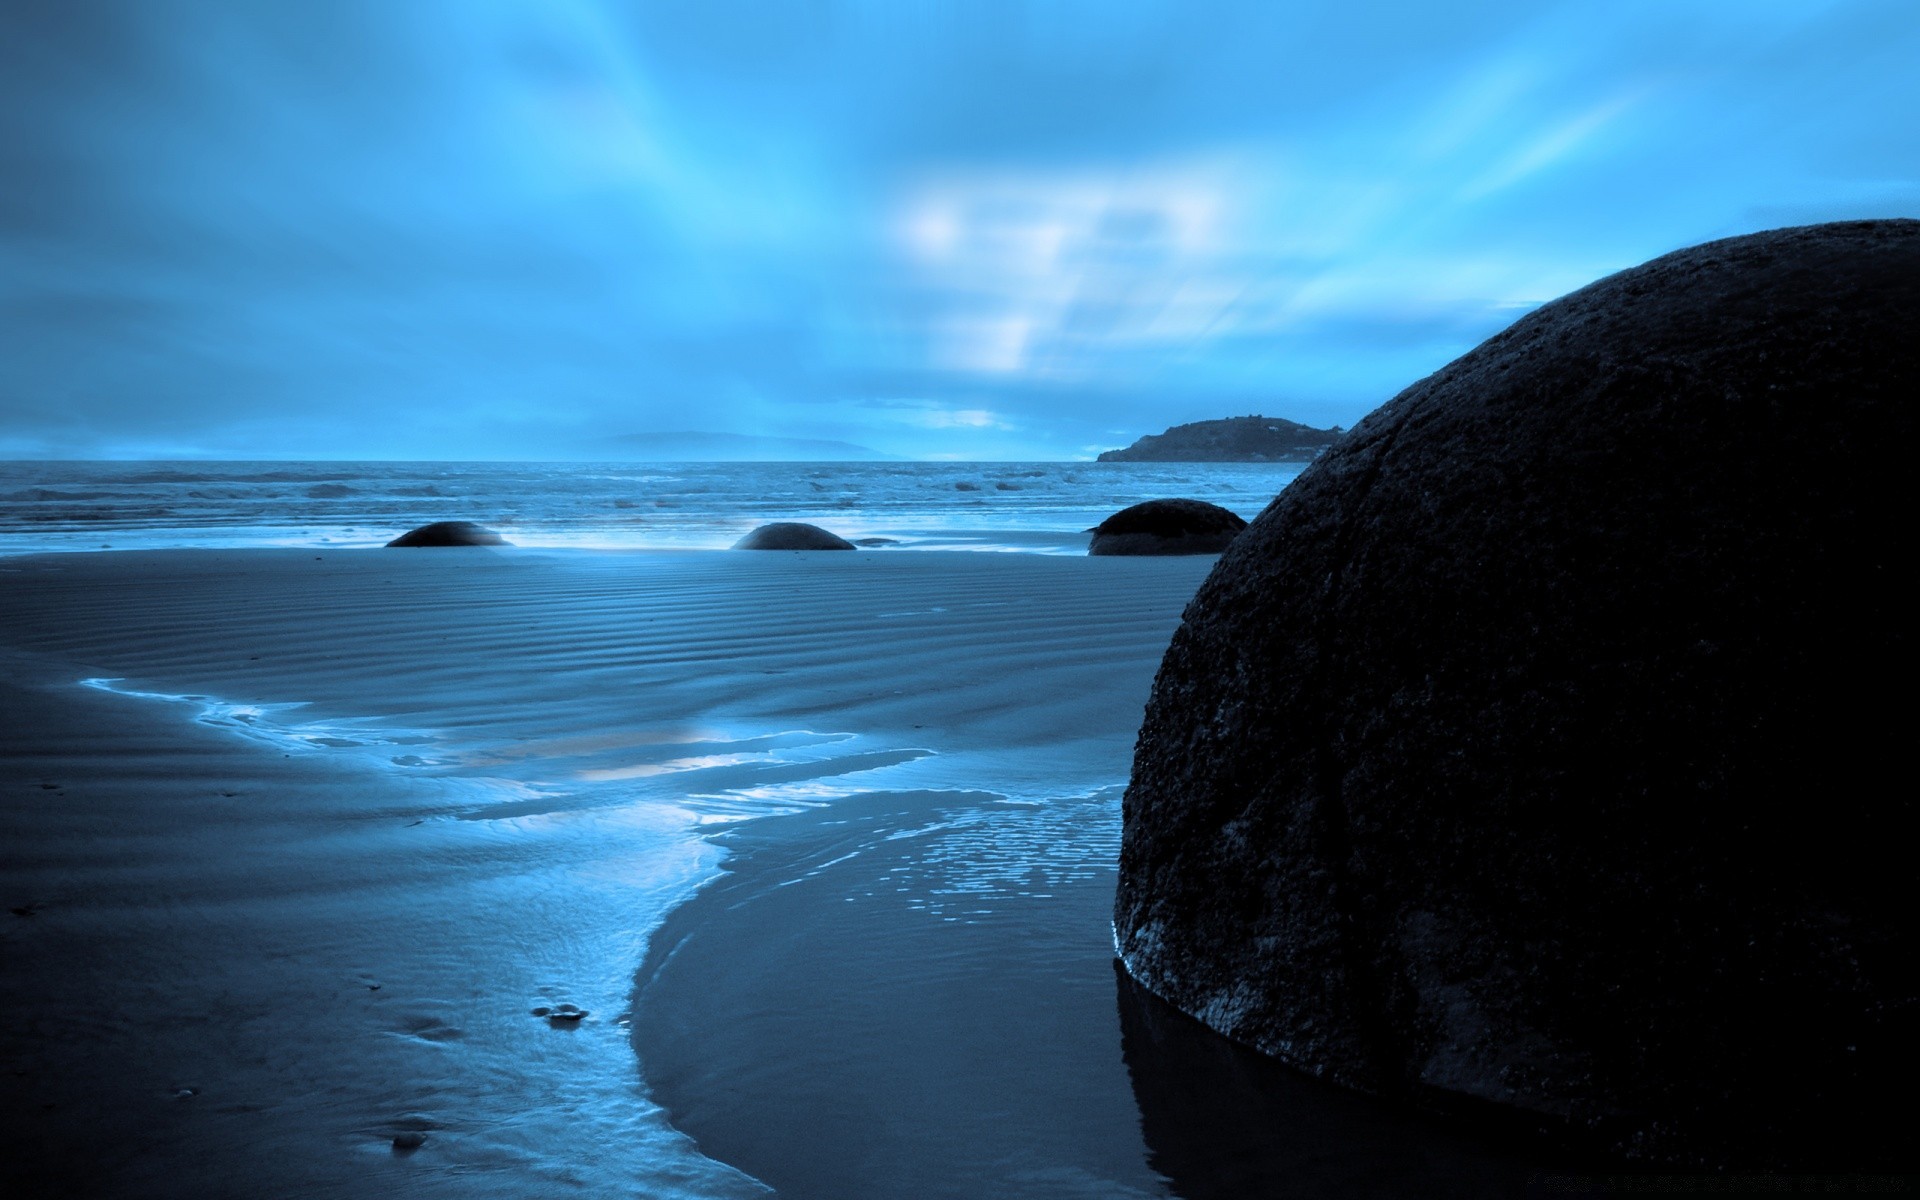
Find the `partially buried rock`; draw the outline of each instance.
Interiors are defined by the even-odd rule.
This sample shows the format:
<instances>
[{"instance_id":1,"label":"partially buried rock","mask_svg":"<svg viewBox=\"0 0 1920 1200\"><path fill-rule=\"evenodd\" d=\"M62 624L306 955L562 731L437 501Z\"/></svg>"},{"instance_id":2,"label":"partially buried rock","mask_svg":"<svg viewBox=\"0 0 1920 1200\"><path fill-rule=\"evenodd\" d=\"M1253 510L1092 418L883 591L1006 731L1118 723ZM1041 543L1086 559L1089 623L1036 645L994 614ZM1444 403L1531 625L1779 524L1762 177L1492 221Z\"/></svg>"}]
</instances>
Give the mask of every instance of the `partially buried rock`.
<instances>
[{"instance_id":1,"label":"partially buried rock","mask_svg":"<svg viewBox=\"0 0 1920 1200\"><path fill-rule=\"evenodd\" d=\"M414 529L387 543L388 547L437 547L510 545L496 532L474 523L463 521L444 521L433 523Z\"/></svg>"},{"instance_id":2,"label":"partially buried rock","mask_svg":"<svg viewBox=\"0 0 1920 1200\"><path fill-rule=\"evenodd\" d=\"M778 522L760 526L734 544L733 549L741 550L855 550L853 543L815 525L797 522Z\"/></svg>"},{"instance_id":3,"label":"partially buried rock","mask_svg":"<svg viewBox=\"0 0 1920 1200\"><path fill-rule=\"evenodd\" d=\"M1911 609L1913 400L1920 378L1920 221L1809 226L1722 241L1671 254L1552 302L1388 403L1309 469L1235 542L1190 605L1155 681L1126 796L1116 931L1124 964L1147 987L1221 1031L1324 1078L1433 1107L1498 1116L1627 1155L1696 1166L1882 1169L1912 1162L1916 999L1910 893L1913 792L1906 789L1916 660Z\"/></svg>"},{"instance_id":4,"label":"partially buried rock","mask_svg":"<svg viewBox=\"0 0 1920 1200\"><path fill-rule=\"evenodd\" d=\"M1118 512L1093 529L1088 551L1089 555L1174 555L1217 554L1224 551L1248 522L1225 508L1196 499L1157 499L1136 504Z\"/></svg>"}]
</instances>

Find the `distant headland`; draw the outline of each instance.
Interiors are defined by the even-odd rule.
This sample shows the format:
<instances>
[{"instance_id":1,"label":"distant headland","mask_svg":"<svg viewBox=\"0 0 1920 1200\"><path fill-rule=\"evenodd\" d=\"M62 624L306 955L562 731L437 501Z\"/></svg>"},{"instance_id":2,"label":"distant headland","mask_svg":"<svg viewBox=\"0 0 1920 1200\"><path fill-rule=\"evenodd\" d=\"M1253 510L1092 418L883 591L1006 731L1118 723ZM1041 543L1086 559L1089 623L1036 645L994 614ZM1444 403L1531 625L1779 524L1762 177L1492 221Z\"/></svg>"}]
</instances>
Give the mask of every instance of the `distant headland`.
<instances>
[{"instance_id":1,"label":"distant headland","mask_svg":"<svg viewBox=\"0 0 1920 1200\"><path fill-rule=\"evenodd\" d=\"M1277 461L1282 462L1310 462L1342 435L1342 428L1318 429L1284 419L1252 415L1174 425L1162 434L1143 436L1127 448L1100 453L1098 462L1234 461L1239 462Z\"/></svg>"}]
</instances>

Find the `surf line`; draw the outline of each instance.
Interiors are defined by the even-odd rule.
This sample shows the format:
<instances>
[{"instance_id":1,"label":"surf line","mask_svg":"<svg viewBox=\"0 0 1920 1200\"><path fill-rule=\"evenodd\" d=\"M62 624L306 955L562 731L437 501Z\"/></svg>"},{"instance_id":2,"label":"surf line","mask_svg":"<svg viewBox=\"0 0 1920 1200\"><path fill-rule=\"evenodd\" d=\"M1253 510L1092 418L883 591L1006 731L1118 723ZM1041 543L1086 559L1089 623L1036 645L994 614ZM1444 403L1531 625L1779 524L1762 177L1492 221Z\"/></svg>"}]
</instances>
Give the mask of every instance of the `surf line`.
<instances>
[{"instance_id":1,"label":"surf line","mask_svg":"<svg viewBox=\"0 0 1920 1200\"><path fill-rule=\"evenodd\" d=\"M384 728L341 721L321 720L298 722L284 720L281 715L309 706L305 701L266 703L234 702L203 694L143 691L122 686L124 679L116 677L95 677L79 680L81 686L128 698L199 706L194 721L290 752L311 753L333 750L356 750L381 757L388 764L405 768L437 767L447 764L415 753L388 755L389 747L427 747L439 740L427 731Z\"/></svg>"}]
</instances>

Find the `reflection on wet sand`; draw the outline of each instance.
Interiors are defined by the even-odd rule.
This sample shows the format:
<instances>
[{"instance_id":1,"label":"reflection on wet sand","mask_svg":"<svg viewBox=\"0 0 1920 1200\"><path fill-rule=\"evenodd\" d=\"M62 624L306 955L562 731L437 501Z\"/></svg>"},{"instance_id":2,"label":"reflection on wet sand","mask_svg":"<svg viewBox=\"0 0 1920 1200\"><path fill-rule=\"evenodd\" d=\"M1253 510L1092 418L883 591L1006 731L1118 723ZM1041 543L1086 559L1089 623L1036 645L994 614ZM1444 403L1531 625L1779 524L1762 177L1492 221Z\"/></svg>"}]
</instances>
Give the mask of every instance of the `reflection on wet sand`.
<instances>
[{"instance_id":1,"label":"reflection on wet sand","mask_svg":"<svg viewBox=\"0 0 1920 1200\"><path fill-rule=\"evenodd\" d=\"M1150 1164L1183 1200L1243 1200L1247 1197L1487 1197L1525 1194L1528 1178L1552 1169L1506 1147L1482 1145L1452 1134L1421 1118L1315 1080L1223 1037L1163 1001L1134 981L1114 960L1121 1048L1139 1111Z\"/></svg>"}]
</instances>

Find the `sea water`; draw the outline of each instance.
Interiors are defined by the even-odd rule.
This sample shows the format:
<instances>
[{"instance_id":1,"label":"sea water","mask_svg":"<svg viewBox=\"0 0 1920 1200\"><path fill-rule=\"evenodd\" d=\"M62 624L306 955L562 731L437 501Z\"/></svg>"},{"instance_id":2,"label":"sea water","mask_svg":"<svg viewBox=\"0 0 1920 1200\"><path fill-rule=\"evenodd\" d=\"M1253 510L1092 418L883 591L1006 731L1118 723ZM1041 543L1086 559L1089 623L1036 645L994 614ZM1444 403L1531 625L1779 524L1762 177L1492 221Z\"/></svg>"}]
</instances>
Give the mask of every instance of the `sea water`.
<instances>
[{"instance_id":1,"label":"sea water","mask_svg":"<svg viewBox=\"0 0 1920 1200\"><path fill-rule=\"evenodd\" d=\"M1252 518L1305 467L1300 463L896 462L858 463L126 462L40 461L0 463L0 554L61 550L263 546L375 546L431 520L468 520L496 529L516 545L597 548L720 548L766 521L796 520L819 524L847 538L888 538L895 548L1008 550L1077 554L1086 550L1086 530L1121 508L1151 498L1192 496Z\"/></svg>"}]
</instances>

